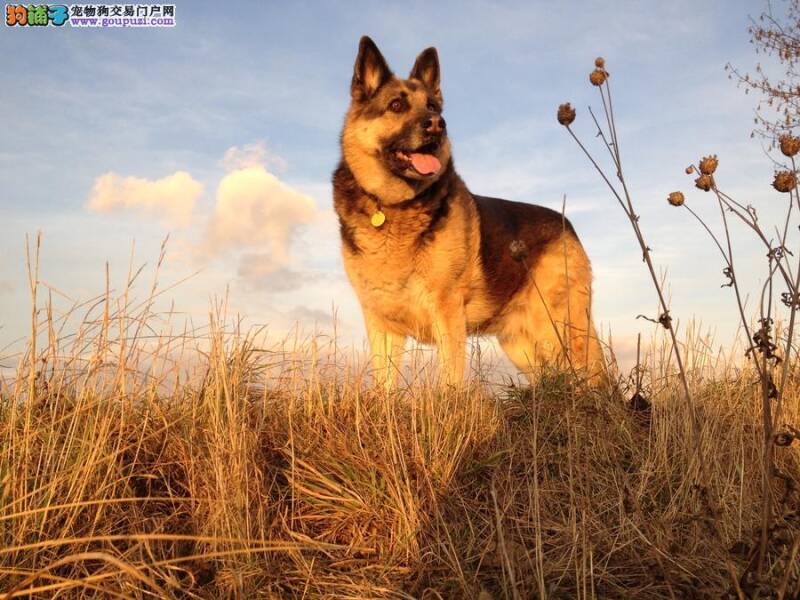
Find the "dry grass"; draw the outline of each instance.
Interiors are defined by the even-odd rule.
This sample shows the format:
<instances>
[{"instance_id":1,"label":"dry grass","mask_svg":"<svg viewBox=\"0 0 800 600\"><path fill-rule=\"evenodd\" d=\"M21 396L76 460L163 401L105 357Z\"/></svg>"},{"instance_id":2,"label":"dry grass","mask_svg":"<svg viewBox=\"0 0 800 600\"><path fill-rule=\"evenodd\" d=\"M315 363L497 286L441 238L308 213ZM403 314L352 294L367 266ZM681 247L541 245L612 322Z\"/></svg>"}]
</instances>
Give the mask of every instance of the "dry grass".
<instances>
[{"instance_id":1,"label":"dry grass","mask_svg":"<svg viewBox=\"0 0 800 600\"><path fill-rule=\"evenodd\" d=\"M678 381L666 361L667 344L648 357L644 380L651 405L632 409L622 392L584 389L568 376L553 372L531 389L488 387L475 379L466 390L452 391L421 381L389 396L369 391L366 378L330 339L314 337L281 348L263 349L260 335L222 329L224 306L215 312L208 332L171 332L163 314L153 314L156 284L147 299L137 305L127 288L117 299L109 292L58 319L49 303L33 319L38 351L17 356L19 367L4 379L0 391L0 593L0 597L309 598L719 598L737 588L748 595L748 562L753 560L759 525L762 438L758 391L752 371L718 366L712 378L702 339L694 336L686 356L702 432L699 450L707 480L699 479L690 421ZM777 516L768 554L773 589L798 594L800 455L796 446L778 449ZM800 423L799 383L789 384L785 421Z\"/></svg>"}]
</instances>

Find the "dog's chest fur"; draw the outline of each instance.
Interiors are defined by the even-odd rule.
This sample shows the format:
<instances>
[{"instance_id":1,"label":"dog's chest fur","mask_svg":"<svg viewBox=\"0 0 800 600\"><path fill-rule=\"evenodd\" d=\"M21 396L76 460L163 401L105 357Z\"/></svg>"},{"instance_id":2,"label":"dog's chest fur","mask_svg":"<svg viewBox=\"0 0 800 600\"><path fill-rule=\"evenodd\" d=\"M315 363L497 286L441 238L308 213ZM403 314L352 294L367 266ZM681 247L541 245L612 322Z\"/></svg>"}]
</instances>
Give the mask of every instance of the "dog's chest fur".
<instances>
[{"instance_id":1,"label":"dog's chest fur","mask_svg":"<svg viewBox=\"0 0 800 600\"><path fill-rule=\"evenodd\" d=\"M334 177L334 192L335 204L340 220L345 268L362 305L373 318L379 318L388 330L412 336L423 342L432 341L433 309L442 294L461 299L468 310L467 318L478 326L490 317L493 309L488 301L480 275L479 254L479 234L475 227L474 207L462 183L454 175L450 182L416 204L399 207L381 207L388 219L380 228L370 225L370 218L377 209L377 201L358 188L346 167L340 167Z\"/></svg>"},{"instance_id":2,"label":"dog's chest fur","mask_svg":"<svg viewBox=\"0 0 800 600\"><path fill-rule=\"evenodd\" d=\"M434 268L428 249L418 249L393 231L402 228L401 224L388 221L381 230L373 232L366 229L355 233L355 240L361 249L360 253L345 257L345 268L361 302L373 317L380 318L388 330L406 334L414 332L421 338L429 339L432 320L430 308L433 303L432 292L435 288Z\"/></svg>"}]
</instances>

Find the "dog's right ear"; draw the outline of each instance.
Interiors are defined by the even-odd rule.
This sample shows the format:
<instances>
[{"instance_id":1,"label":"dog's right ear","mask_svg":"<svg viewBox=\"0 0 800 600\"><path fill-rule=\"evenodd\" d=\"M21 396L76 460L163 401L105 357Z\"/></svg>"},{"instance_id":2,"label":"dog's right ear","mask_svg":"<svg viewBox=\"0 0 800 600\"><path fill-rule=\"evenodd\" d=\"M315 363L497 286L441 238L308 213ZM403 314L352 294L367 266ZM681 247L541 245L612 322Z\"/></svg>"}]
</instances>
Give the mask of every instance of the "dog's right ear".
<instances>
[{"instance_id":1,"label":"dog's right ear","mask_svg":"<svg viewBox=\"0 0 800 600\"><path fill-rule=\"evenodd\" d=\"M356 101L365 101L372 97L384 83L391 78L392 73L375 43L367 36L363 36L360 41L358 54L356 59L351 86L351 97Z\"/></svg>"}]
</instances>

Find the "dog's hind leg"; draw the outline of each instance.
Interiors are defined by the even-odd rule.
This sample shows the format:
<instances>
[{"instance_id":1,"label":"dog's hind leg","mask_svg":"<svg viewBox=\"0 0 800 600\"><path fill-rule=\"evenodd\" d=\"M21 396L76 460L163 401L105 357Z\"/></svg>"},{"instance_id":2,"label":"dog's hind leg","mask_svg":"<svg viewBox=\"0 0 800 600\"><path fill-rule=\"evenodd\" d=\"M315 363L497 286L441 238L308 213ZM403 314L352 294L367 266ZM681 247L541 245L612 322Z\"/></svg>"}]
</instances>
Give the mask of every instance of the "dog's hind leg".
<instances>
[{"instance_id":1,"label":"dog's hind leg","mask_svg":"<svg viewBox=\"0 0 800 600\"><path fill-rule=\"evenodd\" d=\"M601 348L591 318L591 270L588 258L577 239L569 237L554 243L539 260L526 286L512 303L504 318L498 340L511 361L530 378L537 368L545 364L571 370L596 382L603 371Z\"/></svg>"},{"instance_id":2,"label":"dog's hind leg","mask_svg":"<svg viewBox=\"0 0 800 600\"><path fill-rule=\"evenodd\" d=\"M596 383L605 371L603 353L591 316L592 284L592 275L589 260L579 241L569 239L562 247L562 260L566 264L562 268L564 273L563 284L554 286L545 297L546 302L555 304L552 316L562 332L562 343L568 349L570 366L583 376ZM559 295L565 299L561 302L556 301Z\"/></svg>"},{"instance_id":3,"label":"dog's hind leg","mask_svg":"<svg viewBox=\"0 0 800 600\"><path fill-rule=\"evenodd\" d=\"M507 326L496 336L506 356L531 383L538 375L542 368L548 366L563 370L574 370L577 374L594 382L602 373L602 352L593 326L587 326L587 317L582 319L573 317L571 321L566 321L565 315L554 315L545 311L541 301L531 301L535 305L516 318L508 319Z\"/></svg>"},{"instance_id":4,"label":"dog's hind leg","mask_svg":"<svg viewBox=\"0 0 800 600\"><path fill-rule=\"evenodd\" d=\"M508 358L523 375L532 383L539 373L542 367L546 365L556 365L560 363L560 359L563 355L558 338L548 324L548 329L543 328L535 334L531 331L524 328L516 329L507 328L497 336L498 341Z\"/></svg>"}]
</instances>

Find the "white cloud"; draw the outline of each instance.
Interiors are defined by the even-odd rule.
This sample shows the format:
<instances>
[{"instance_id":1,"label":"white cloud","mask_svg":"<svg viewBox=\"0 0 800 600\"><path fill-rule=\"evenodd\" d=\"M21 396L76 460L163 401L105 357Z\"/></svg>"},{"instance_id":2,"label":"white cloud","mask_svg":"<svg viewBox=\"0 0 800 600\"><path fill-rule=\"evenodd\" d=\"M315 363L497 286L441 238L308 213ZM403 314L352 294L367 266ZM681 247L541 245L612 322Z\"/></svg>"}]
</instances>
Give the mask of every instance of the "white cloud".
<instances>
[{"instance_id":1,"label":"white cloud","mask_svg":"<svg viewBox=\"0 0 800 600\"><path fill-rule=\"evenodd\" d=\"M222 164L226 171L233 171L255 166L263 166L279 172L285 171L287 164L283 158L267 149L265 140L258 140L256 142L239 146L230 147L225 153L222 160Z\"/></svg>"},{"instance_id":2,"label":"white cloud","mask_svg":"<svg viewBox=\"0 0 800 600\"><path fill-rule=\"evenodd\" d=\"M240 276L249 280L263 280L266 275L282 271L285 284L278 287L295 287L300 283L298 277L292 277L290 268L295 261L291 258L291 245L299 228L315 219L315 205L313 200L284 183L260 165L254 165L232 171L223 178L218 187L215 208L209 220L200 251L208 257L226 253L247 250L252 251L242 256L239 267Z\"/></svg>"},{"instance_id":3,"label":"white cloud","mask_svg":"<svg viewBox=\"0 0 800 600\"><path fill-rule=\"evenodd\" d=\"M155 217L172 226L185 226L190 224L195 203L203 191L203 186L188 173L183 171L178 171L173 174L157 180L134 177L124 177L112 172L97 177L87 203L89 211L106 213L122 210L132 210Z\"/></svg>"}]
</instances>

